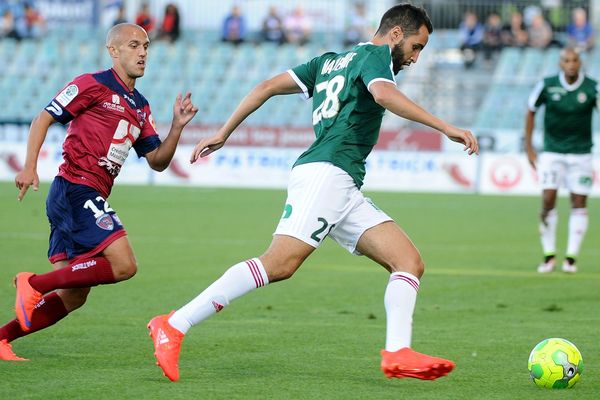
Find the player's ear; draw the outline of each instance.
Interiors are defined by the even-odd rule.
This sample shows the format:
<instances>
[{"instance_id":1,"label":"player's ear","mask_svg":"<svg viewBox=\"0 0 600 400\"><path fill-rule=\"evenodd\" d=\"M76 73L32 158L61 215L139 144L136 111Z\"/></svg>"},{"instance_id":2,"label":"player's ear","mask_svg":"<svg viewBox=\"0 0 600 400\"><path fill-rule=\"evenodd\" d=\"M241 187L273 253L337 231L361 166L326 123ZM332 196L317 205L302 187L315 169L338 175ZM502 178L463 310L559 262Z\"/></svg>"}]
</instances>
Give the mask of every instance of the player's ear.
<instances>
[{"instance_id":1,"label":"player's ear","mask_svg":"<svg viewBox=\"0 0 600 400\"><path fill-rule=\"evenodd\" d=\"M113 46L111 45L107 45L109 46L106 46L108 50L109 54L111 57L112 58L116 58L118 57L118 53L117 49Z\"/></svg>"},{"instance_id":2,"label":"player's ear","mask_svg":"<svg viewBox=\"0 0 600 400\"><path fill-rule=\"evenodd\" d=\"M390 31L390 35L393 42L396 43L400 42L404 37L404 33L402 28L399 26L394 26Z\"/></svg>"}]
</instances>

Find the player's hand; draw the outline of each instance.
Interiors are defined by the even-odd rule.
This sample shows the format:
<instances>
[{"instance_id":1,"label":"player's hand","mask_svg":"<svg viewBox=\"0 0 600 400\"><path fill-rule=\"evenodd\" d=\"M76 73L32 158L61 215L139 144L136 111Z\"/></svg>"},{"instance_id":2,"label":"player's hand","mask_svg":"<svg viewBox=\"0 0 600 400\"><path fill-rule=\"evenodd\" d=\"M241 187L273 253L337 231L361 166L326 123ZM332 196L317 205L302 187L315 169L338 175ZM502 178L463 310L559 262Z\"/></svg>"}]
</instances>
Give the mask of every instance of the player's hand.
<instances>
[{"instance_id":1,"label":"player's hand","mask_svg":"<svg viewBox=\"0 0 600 400\"><path fill-rule=\"evenodd\" d=\"M190 164L196 162L199 158L208 156L210 154L224 146L226 139L222 135L218 134L211 137L200 140L196 145L194 149L190 158Z\"/></svg>"},{"instance_id":2,"label":"player's hand","mask_svg":"<svg viewBox=\"0 0 600 400\"><path fill-rule=\"evenodd\" d=\"M479 154L479 146L476 137L468 130L461 129L453 126L449 126L446 130L445 134L452 141L464 144L464 150L468 152L469 155L475 154Z\"/></svg>"},{"instance_id":3,"label":"player's hand","mask_svg":"<svg viewBox=\"0 0 600 400\"><path fill-rule=\"evenodd\" d=\"M21 202L30 186L32 186L34 191L38 191L39 187L39 178L37 172L34 170L24 169L16 175L15 180L16 187L20 190L17 199Z\"/></svg>"},{"instance_id":4,"label":"player's hand","mask_svg":"<svg viewBox=\"0 0 600 400\"><path fill-rule=\"evenodd\" d=\"M173 125L182 128L191 121L198 111L198 108L192 103L191 98L191 93L189 92L182 98L182 94L178 94L173 108Z\"/></svg>"},{"instance_id":5,"label":"player's hand","mask_svg":"<svg viewBox=\"0 0 600 400\"><path fill-rule=\"evenodd\" d=\"M536 170L537 158L537 154L535 150L531 147L527 147L526 152L529 163L534 170Z\"/></svg>"}]
</instances>

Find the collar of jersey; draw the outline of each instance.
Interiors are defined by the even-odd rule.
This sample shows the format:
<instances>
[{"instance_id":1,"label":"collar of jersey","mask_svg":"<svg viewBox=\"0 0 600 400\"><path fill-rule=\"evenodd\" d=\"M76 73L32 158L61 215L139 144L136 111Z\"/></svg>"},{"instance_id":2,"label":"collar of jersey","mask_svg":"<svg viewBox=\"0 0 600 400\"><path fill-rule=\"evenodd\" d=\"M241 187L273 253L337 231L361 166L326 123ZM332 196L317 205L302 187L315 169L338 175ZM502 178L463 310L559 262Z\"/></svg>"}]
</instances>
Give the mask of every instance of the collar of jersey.
<instances>
[{"instance_id":1,"label":"collar of jersey","mask_svg":"<svg viewBox=\"0 0 600 400\"><path fill-rule=\"evenodd\" d=\"M579 71L579 74L577 79L573 84L569 84L566 80L564 72L561 71L559 74L559 79L561 86L562 86L568 91L573 91L579 88L582 83L584 79L584 75L582 71Z\"/></svg>"}]
</instances>

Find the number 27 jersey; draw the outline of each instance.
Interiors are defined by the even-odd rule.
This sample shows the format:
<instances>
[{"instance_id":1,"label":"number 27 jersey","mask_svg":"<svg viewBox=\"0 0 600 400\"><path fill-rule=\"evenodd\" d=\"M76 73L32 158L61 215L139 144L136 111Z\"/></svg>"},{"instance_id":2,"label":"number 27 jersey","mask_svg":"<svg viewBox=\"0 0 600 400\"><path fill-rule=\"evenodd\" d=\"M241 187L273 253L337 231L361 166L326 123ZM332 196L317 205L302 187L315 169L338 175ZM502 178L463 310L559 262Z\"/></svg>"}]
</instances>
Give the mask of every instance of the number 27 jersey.
<instances>
[{"instance_id":1,"label":"number 27 jersey","mask_svg":"<svg viewBox=\"0 0 600 400\"><path fill-rule=\"evenodd\" d=\"M95 188L105 197L109 195L115 179L127 157L131 148L141 157L157 148L161 142L155 129L148 101L136 90L130 91L113 70L109 69L97 73L80 75L59 92L45 109L57 121L63 124L70 123L63 146L63 162L60 166L58 175L73 183L86 185Z\"/></svg>"},{"instance_id":2,"label":"number 27 jersey","mask_svg":"<svg viewBox=\"0 0 600 400\"><path fill-rule=\"evenodd\" d=\"M288 71L303 92L306 98L313 97L313 126L316 138L312 145L298 158L295 165L322 161L329 162L347 172L353 179L357 187L361 187L364 179L366 159L377 141L385 109L375 102L369 90L370 85L377 81L386 81L396 84L392 68L391 49L388 45L378 46L368 43L361 43L349 51L341 53L326 53Z\"/></svg>"}]
</instances>

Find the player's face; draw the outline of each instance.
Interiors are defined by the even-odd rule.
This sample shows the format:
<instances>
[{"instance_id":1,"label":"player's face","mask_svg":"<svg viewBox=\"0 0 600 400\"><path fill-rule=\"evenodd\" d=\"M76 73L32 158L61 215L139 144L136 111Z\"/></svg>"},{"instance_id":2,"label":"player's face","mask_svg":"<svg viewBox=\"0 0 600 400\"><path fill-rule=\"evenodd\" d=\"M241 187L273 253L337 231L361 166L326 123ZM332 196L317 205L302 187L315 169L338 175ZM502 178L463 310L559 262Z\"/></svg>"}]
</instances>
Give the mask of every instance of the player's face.
<instances>
[{"instance_id":1,"label":"player's face","mask_svg":"<svg viewBox=\"0 0 600 400\"><path fill-rule=\"evenodd\" d=\"M577 79L581 65L581 60L578 54L573 51L566 51L561 54L560 63L560 67L563 72L568 79Z\"/></svg>"},{"instance_id":2,"label":"player's face","mask_svg":"<svg viewBox=\"0 0 600 400\"><path fill-rule=\"evenodd\" d=\"M118 48L120 65L129 77L135 79L143 76L145 71L146 61L148 53L149 41L147 34L143 29L133 28L127 34L125 38Z\"/></svg>"},{"instance_id":3,"label":"player's face","mask_svg":"<svg viewBox=\"0 0 600 400\"><path fill-rule=\"evenodd\" d=\"M423 25L416 34L409 36L403 36L401 40L393 46L392 51L393 72L396 74L406 66L410 66L412 63L416 63L421 52L427 43L429 35L427 28Z\"/></svg>"}]
</instances>

